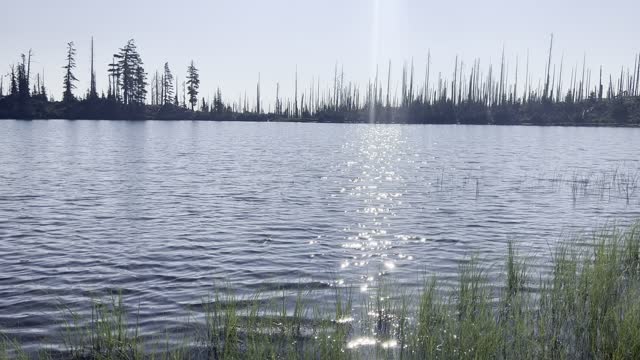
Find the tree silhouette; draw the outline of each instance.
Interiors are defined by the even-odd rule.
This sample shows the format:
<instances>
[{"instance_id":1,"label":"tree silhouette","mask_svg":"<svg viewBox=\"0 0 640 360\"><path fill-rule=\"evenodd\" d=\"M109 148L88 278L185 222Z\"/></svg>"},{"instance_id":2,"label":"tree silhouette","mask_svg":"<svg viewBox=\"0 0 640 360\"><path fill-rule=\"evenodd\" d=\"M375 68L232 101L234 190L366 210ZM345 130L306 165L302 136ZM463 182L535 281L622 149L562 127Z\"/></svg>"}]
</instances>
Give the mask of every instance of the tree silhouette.
<instances>
[{"instance_id":1,"label":"tree silhouette","mask_svg":"<svg viewBox=\"0 0 640 360\"><path fill-rule=\"evenodd\" d=\"M173 76L170 70L169 66L167 62L165 62L164 67L164 73L162 78L163 96L163 105L172 104L174 91L173 86Z\"/></svg>"},{"instance_id":2,"label":"tree silhouette","mask_svg":"<svg viewBox=\"0 0 640 360\"><path fill-rule=\"evenodd\" d=\"M137 104L144 104L146 97L147 92L146 87L147 87L146 76L147 75L142 66L141 67L142 62L140 61L135 68L133 86L132 93L133 95L131 100Z\"/></svg>"},{"instance_id":3,"label":"tree silhouette","mask_svg":"<svg viewBox=\"0 0 640 360\"><path fill-rule=\"evenodd\" d=\"M179 90L178 83L178 79L176 75L175 82L175 88L174 104L177 108L178 107L180 106L179 101L179 96L178 92Z\"/></svg>"},{"instance_id":4,"label":"tree silhouette","mask_svg":"<svg viewBox=\"0 0 640 360\"><path fill-rule=\"evenodd\" d=\"M15 68L12 64L11 66L11 70L10 79L11 77L10 84L10 95L15 96L13 95L17 95L18 91L18 89L15 72Z\"/></svg>"},{"instance_id":5,"label":"tree silhouette","mask_svg":"<svg viewBox=\"0 0 640 360\"><path fill-rule=\"evenodd\" d=\"M94 47L93 36L91 39L91 59L90 80L90 87L88 95L89 98L94 99L98 97L96 89L96 77L94 67Z\"/></svg>"},{"instance_id":6,"label":"tree silhouette","mask_svg":"<svg viewBox=\"0 0 640 360\"><path fill-rule=\"evenodd\" d=\"M137 50L134 40L131 38L123 48L121 48L119 53L114 55L114 58L119 60L115 64L114 73L119 75L116 82L122 90L122 100L125 105L132 104L143 104L145 100L147 91L146 88L147 84L146 79L146 74L142 66L143 63Z\"/></svg>"},{"instance_id":7,"label":"tree silhouette","mask_svg":"<svg viewBox=\"0 0 640 360\"><path fill-rule=\"evenodd\" d=\"M108 97L126 105L137 105L144 104L147 92L147 75L142 66L143 63L135 45L135 41L131 38L123 48L119 49L119 52L113 55L113 60L108 69L109 77L109 84Z\"/></svg>"},{"instance_id":8,"label":"tree silhouette","mask_svg":"<svg viewBox=\"0 0 640 360\"><path fill-rule=\"evenodd\" d=\"M63 101L67 102L75 100L72 90L76 87L74 83L78 80L72 72L76 65L75 57L76 53L76 50L74 46L74 42L69 42L67 45L67 55L66 59L67 63L62 67L66 70L64 78L64 84Z\"/></svg>"},{"instance_id":9,"label":"tree silhouette","mask_svg":"<svg viewBox=\"0 0 640 360\"><path fill-rule=\"evenodd\" d=\"M284 96L279 82L275 82L275 102L265 101L259 73L254 96L240 93L236 101L224 102L219 87L211 100L200 93L199 71L192 60L188 65L186 77L181 82L172 74L167 63L155 73L150 85L134 40L130 40L114 54L108 68L108 95L98 96L95 71L93 38L91 42L90 80L81 100L76 101L76 49L73 42L67 43L64 79L63 106L58 106L52 96L48 99L44 83L44 71L31 73L32 51L21 55L19 60L9 65L10 73L0 77L0 118L43 118L62 117L73 118L152 119L246 120L267 121L292 118L325 122L384 122L486 124L598 125L611 124L640 124L640 54L636 55L634 68L623 68L610 75L607 86L602 67L598 77L588 69L584 57L581 73L575 65L571 71L565 71L562 56L558 73L553 61L553 39L552 35L543 75L537 82L531 77L528 52L526 63L520 64L516 55L515 74L510 68L504 49L500 58L500 68L489 63L486 73L481 68L479 59L474 60L470 68L456 55L452 77L437 71L437 77L431 78L431 56L428 52L423 84L417 82L413 61L403 65L399 84L393 85L390 61L385 85L376 65L375 76L362 85L345 79L345 74L336 63L332 85L328 83L323 90L313 77L310 87L300 86L297 68L292 82L292 94ZM150 106L145 106L147 90L151 92Z\"/></svg>"},{"instance_id":10,"label":"tree silhouette","mask_svg":"<svg viewBox=\"0 0 640 360\"><path fill-rule=\"evenodd\" d=\"M29 69L30 65L28 65L27 61L27 57L23 54L19 56L22 58L22 63L18 63L18 94L20 98L20 101L25 101L29 96ZM29 51L29 64L31 61L31 51Z\"/></svg>"},{"instance_id":11,"label":"tree silhouette","mask_svg":"<svg viewBox=\"0 0 640 360\"><path fill-rule=\"evenodd\" d=\"M212 110L217 113L222 113L224 110L224 102L223 104L221 89L217 88L216 94L215 94L213 103L213 108Z\"/></svg>"},{"instance_id":12,"label":"tree silhouette","mask_svg":"<svg viewBox=\"0 0 640 360\"><path fill-rule=\"evenodd\" d=\"M187 86L188 84L187 90L189 97L189 102L191 105L191 110L193 111L198 101L198 92L200 83L198 70L195 66L193 60L192 60L187 70Z\"/></svg>"},{"instance_id":13,"label":"tree silhouette","mask_svg":"<svg viewBox=\"0 0 640 360\"><path fill-rule=\"evenodd\" d=\"M118 64L115 59L115 54L111 63L107 66L109 67L108 71L109 75L108 93L108 97L114 100L119 100L119 89L120 69Z\"/></svg>"}]
</instances>

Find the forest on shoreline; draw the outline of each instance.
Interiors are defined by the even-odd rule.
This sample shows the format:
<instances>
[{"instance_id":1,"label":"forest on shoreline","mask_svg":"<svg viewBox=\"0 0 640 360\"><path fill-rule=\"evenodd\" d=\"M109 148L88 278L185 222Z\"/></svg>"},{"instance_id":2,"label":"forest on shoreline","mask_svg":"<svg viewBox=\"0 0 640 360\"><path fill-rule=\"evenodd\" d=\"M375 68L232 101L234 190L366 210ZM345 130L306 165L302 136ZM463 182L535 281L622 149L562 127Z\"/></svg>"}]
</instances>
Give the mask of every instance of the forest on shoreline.
<instances>
[{"instance_id":1,"label":"forest on shoreline","mask_svg":"<svg viewBox=\"0 0 640 360\"><path fill-rule=\"evenodd\" d=\"M6 97L0 100L0 119L29 119L110 120L192 120L215 121L248 121L346 123L444 124L508 125L567 126L605 126L636 127L640 126L640 97L573 103L546 103L508 104L497 106L487 106L476 103L467 103L456 105L445 103L397 108L380 107L375 110L373 118L368 110L338 111L328 109L296 117L273 113L235 112L226 108L222 111L210 111L192 110L170 104L166 105L147 105L127 106L108 99L84 99L70 103L49 101L45 99L31 98L24 102Z\"/></svg>"},{"instance_id":2,"label":"forest on shoreline","mask_svg":"<svg viewBox=\"0 0 640 360\"><path fill-rule=\"evenodd\" d=\"M414 61L402 65L400 85L392 91L392 65L390 61L384 75L378 70L365 86L346 81L344 71L336 65L332 86L322 89L319 82L299 87L297 70L293 97L280 96L280 85L276 83L276 97L272 103L261 97L261 84L258 78L254 96L244 95L235 100L223 98L221 88L217 89L212 99L201 96L199 72L193 61L188 65L185 80L180 84L166 62L164 68L150 75L145 70L134 40L130 40L114 54L108 70L108 90L99 94L97 89L92 40L90 87L80 95L76 88L76 49L73 42L68 43L64 67L62 100L56 101L46 87L43 74L31 72L32 51L22 55L17 63L10 65L10 73L0 77L0 119L80 119L113 120L201 120L224 121L287 121L349 123L383 123L608 126L640 126L640 53L635 59L634 67L622 68L616 79L612 74L603 81L603 69L599 68L599 77L583 64L581 70L576 64L567 77L562 59L558 67L552 63L553 39L551 35L548 58L543 79L534 82L530 75L528 55L524 72L516 57L515 71L511 73L503 52L500 65L482 69L478 58L469 65L456 58L452 77L431 76L431 57L427 57L424 80L416 80Z\"/></svg>"}]
</instances>

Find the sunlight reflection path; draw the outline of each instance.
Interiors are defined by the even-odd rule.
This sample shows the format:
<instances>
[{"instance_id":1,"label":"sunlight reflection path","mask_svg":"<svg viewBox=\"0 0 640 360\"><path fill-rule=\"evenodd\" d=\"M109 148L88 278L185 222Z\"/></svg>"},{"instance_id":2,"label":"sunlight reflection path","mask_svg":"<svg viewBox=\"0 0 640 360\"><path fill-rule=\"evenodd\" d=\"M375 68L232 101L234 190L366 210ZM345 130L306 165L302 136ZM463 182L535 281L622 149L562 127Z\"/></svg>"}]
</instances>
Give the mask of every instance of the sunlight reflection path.
<instances>
[{"instance_id":1,"label":"sunlight reflection path","mask_svg":"<svg viewBox=\"0 0 640 360\"><path fill-rule=\"evenodd\" d=\"M402 168L409 160L406 148L407 144L401 126L368 126L361 128L354 140L346 145L346 150L356 155L344 165L348 169L343 169L349 176L340 192L346 203L354 204L348 215L353 222L350 226L344 229L344 237L342 245L346 258L340 263L338 286L352 286L360 292L355 296L363 296L374 304L377 296L381 296L376 287L380 285L385 277L407 262L413 260L413 256L398 252L397 243L404 241L408 238L397 231L402 228L396 224L404 212L402 199L408 189ZM367 332L353 338L348 345L348 349L371 348L379 342L385 348L391 348L397 345L388 334L372 334ZM363 309L353 309L354 313L346 319L350 322L372 322L380 315L376 312L362 312Z\"/></svg>"},{"instance_id":2,"label":"sunlight reflection path","mask_svg":"<svg viewBox=\"0 0 640 360\"><path fill-rule=\"evenodd\" d=\"M346 164L353 169L353 176L341 193L360 204L353 215L357 222L345 229L345 240L342 246L350 256L341 263L340 270L345 271L358 276L357 284L364 293L376 280L396 268L398 259L410 260L411 256L407 255L400 257L393 254L392 249L399 236L392 235L393 223L402 204L402 197L406 190L405 179L399 170L398 163L405 161L403 149L404 142L401 127L383 126L370 126L361 130L360 137L349 146L357 147L355 160Z\"/></svg>"}]
</instances>

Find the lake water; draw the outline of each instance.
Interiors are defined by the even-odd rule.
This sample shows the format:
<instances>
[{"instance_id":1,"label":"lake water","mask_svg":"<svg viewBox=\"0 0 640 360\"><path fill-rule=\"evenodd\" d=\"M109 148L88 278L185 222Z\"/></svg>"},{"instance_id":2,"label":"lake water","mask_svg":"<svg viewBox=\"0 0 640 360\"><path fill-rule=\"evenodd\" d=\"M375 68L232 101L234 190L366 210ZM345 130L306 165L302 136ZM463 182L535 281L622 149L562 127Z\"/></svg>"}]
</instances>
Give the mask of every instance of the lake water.
<instances>
[{"instance_id":1,"label":"lake water","mask_svg":"<svg viewBox=\"0 0 640 360\"><path fill-rule=\"evenodd\" d=\"M509 239L515 241L520 252L543 269L554 242L573 233L612 223L623 225L640 218L640 162L640 129L537 127L357 125L339 124L83 121L6 121L0 121L0 331L29 345L52 341L60 330L60 304L82 307L92 297L119 291L139 305L143 331L181 327L182 319L216 288L230 288L238 293L280 294L279 289L315 289L319 300L335 286L353 286L359 294L368 294L379 277L387 277L410 289L420 284L426 275L435 274L445 281L453 281L459 264L473 254L487 263L503 263ZM497 266L489 275L498 280L501 271Z\"/></svg>"}]
</instances>

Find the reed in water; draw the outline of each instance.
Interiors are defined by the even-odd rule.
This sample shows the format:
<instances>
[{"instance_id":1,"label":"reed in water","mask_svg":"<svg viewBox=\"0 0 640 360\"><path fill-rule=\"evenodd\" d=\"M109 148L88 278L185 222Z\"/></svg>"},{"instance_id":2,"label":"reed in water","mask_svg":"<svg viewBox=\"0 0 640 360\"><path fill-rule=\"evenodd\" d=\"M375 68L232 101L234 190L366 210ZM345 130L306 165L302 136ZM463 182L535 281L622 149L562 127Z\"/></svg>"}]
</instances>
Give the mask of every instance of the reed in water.
<instances>
[{"instance_id":1,"label":"reed in water","mask_svg":"<svg viewBox=\"0 0 640 360\"><path fill-rule=\"evenodd\" d=\"M155 337L141 336L137 319L139 308L128 306L120 295L92 301L90 318L83 318L71 311L63 311L66 320L62 337L63 349L54 351L44 348L37 354L29 354L21 348L18 341L4 337L0 344L0 359L37 357L48 358L139 359L143 358L176 359L206 358L210 359L271 358L304 359L358 359L381 358L413 359L436 358L448 359L471 358L593 358L632 359L640 357L640 248L640 224L623 229L608 228L594 234L559 243L554 250L548 272L534 271L517 252L514 243L508 244L504 266L503 285L498 287L485 276L488 265L473 258L461 266L456 285L441 285L435 277L427 279L419 292L411 294L385 280L379 281L375 296L358 298L360 306L354 306L355 298L349 287L336 287L333 300L321 309L311 303L313 292L283 293L279 298L266 300L258 294L240 297L230 293L217 292L202 301L202 309L194 318L192 330L185 335L162 333Z\"/></svg>"}]
</instances>

